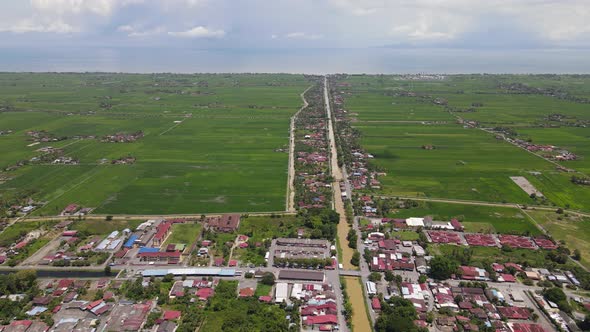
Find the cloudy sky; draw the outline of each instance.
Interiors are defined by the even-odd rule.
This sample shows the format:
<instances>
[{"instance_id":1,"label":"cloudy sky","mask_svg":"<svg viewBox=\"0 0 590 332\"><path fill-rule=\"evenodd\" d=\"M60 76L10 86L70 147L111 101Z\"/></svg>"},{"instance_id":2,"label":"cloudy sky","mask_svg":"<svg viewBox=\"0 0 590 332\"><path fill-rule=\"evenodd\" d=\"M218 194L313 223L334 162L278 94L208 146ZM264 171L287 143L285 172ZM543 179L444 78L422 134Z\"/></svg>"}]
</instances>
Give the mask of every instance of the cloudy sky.
<instances>
[{"instance_id":1,"label":"cloudy sky","mask_svg":"<svg viewBox=\"0 0 590 332\"><path fill-rule=\"evenodd\" d=\"M317 0L17 0L0 0L0 40L4 46L72 45L89 46L95 45L148 46L175 44L199 47L260 48L325 47L349 47L356 48L385 46L408 47L577 48L590 46L590 6L587 0Z\"/></svg>"}]
</instances>

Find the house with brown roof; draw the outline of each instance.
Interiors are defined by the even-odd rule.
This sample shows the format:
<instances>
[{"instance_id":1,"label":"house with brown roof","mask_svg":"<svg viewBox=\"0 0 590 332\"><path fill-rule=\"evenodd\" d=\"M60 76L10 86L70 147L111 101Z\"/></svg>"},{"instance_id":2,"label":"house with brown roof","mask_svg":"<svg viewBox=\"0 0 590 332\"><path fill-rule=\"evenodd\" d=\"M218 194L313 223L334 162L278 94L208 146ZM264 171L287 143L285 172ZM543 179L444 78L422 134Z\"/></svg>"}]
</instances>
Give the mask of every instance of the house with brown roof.
<instances>
[{"instance_id":1,"label":"house with brown roof","mask_svg":"<svg viewBox=\"0 0 590 332\"><path fill-rule=\"evenodd\" d=\"M208 223L209 227L215 230L215 231L229 233L236 231L238 229L241 217L240 214L225 214L220 217L210 218Z\"/></svg>"}]
</instances>

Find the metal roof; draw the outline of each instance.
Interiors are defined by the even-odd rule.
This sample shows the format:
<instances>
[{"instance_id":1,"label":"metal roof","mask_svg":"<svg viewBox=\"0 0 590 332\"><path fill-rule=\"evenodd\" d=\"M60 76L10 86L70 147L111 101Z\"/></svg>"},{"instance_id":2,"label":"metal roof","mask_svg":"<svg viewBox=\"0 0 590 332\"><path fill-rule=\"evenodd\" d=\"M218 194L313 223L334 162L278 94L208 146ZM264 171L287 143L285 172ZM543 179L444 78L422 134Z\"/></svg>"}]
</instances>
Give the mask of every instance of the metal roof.
<instances>
[{"instance_id":1,"label":"metal roof","mask_svg":"<svg viewBox=\"0 0 590 332\"><path fill-rule=\"evenodd\" d=\"M236 272L236 269L214 268L173 268L171 269L149 269L142 271L142 275L145 277L155 276L153 277L164 276L168 274L172 274L176 276L184 275L207 276L234 276Z\"/></svg>"}]
</instances>

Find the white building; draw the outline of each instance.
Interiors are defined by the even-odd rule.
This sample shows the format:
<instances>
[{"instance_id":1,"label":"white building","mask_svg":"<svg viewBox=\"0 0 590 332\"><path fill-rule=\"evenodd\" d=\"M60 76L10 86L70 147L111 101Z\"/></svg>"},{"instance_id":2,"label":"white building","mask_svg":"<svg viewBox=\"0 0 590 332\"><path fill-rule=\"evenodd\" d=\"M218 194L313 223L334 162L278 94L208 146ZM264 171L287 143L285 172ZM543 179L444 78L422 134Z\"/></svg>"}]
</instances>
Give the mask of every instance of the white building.
<instances>
[{"instance_id":1,"label":"white building","mask_svg":"<svg viewBox=\"0 0 590 332\"><path fill-rule=\"evenodd\" d=\"M277 303L286 302L288 298L288 284L286 283L278 283L276 284L275 295L275 302Z\"/></svg>"},{"instance_id":2,"label":"white building","mask_svg":"<svg viewBox=\"0 0 590 332\"><path fill-rule=\"evenodd\" d=\"M411 217L406 219L406 224L410 227L424 227L424 218L421 218Z\"/></svg>"}]
</instances>

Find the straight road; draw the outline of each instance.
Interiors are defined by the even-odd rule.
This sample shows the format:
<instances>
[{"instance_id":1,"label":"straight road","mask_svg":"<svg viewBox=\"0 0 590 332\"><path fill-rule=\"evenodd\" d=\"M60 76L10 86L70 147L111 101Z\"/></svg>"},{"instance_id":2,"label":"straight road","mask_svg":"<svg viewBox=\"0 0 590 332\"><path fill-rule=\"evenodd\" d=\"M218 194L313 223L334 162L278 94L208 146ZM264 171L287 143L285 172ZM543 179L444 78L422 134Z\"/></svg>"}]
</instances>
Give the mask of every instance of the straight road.
<instances>
[{"instance_id":1,"label":"straight road","mask_svg":"<svg viewBox=\"0 0 590 332\"><path fill-rule=\"evenodd\" d=\"M341 195L340 186L341 181L347 185L347 179L342 175L345 173L338 165L338 159L332 115L328 90L328 81L326 76L324 79L324 96L325 106L328 118L328 136L330 144L330 168L333 179L332 189L333 187L334 208L340 215L337 233L340 244L340 248L342 255L342 261L340 262L346 270L355 270L356 268L350 262L354 251L348 247L348 241L346 238L350 227L347 222L343 199ZM360 278L349 276L345 277L349 299L353 307L352 324L354 329L358 331L371 331L374 324L375 318L374 313L370 311L371 320L367 319L366 313L370 299L364 294L363 289L365 283L368 279L368 268L362 257L361 264ZM359 228L354 228L357 232ZM361 237L359 233L359 242Z\"/></svg>"}]
</instances>

